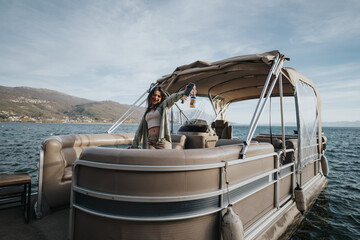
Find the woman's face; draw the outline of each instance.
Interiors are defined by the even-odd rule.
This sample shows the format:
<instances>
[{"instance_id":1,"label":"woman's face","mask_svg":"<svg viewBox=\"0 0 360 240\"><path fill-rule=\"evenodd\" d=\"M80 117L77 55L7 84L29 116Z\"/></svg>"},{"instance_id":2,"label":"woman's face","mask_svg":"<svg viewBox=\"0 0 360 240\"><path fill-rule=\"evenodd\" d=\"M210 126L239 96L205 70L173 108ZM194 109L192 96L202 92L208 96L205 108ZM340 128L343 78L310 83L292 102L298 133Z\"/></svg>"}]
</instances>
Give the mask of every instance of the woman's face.
<instances>
[{"instance_id":1,"label":"woman's face","mask_svg":"<svg viewBox=\"0 0 360 240\"><path fill-rule=\"evenodd\" d=\"M162 98L161 95L160 91L159 90L155 90L152 96L151 97L151 104L154 105L161 103Z\"/></svg>"}]
</instances>

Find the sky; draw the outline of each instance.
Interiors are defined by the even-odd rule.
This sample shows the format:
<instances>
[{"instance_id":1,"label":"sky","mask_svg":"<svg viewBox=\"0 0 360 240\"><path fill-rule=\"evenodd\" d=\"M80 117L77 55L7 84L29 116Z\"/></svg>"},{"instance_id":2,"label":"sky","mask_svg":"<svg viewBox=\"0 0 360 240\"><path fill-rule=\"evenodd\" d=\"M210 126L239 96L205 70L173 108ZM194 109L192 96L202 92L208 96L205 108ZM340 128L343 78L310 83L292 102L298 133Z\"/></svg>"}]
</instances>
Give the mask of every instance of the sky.
<instances>
[{"instance_id":1,"label":"sky","mask_svg":"<svg viewBox=\"0 0 360 240\"><path fill-rule=\"evenodd\" d=\"M0 85L11 87L22 86L51 89L75 96L98 101L111 100L121 103L131 104L154 82L162 76L173 72L177 66L187 64L198 60L215 61L235 56L278 50L291 59L285 66L293 67L313 81L322 97L322 119L327 122L342 121L360 121L360 1L356 0L276 0L268 1L254 0L250 1L206 0L147 1L113 0L0 0Z\"/></svg>"}]
</instances>

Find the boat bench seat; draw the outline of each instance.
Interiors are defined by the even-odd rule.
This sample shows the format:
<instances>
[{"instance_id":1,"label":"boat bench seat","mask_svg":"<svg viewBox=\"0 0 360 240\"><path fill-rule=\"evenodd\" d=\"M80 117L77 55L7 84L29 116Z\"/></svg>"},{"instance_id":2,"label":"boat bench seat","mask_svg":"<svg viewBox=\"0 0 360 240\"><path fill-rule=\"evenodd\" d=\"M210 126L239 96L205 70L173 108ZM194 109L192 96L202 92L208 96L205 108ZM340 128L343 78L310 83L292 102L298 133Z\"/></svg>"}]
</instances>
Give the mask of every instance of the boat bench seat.
<instances>
[{"instance_id":1,"label":"boat bench seat","mask_svg":"<svg viewBox=\"0 0 360 240\"><path fill-rule=\"evenodd\" d=\"M215 120L211 125L211 126L215 131L219 139L232 139L233 135L233 129L231 125L227 122L224 120Z\"/></svg>"},{"instance_id":2,"label":"boat bench seat","mask_svg":"<svg viewBox=\"0 0 360 240\"><path fill-rule=\"evenodd\" d=\"M72 166L67 166L66 168L65 166L63 178L64 181L69 180L73 179L72 178Z\"/></svg>"},{"instance_id":3,"label":"boat bench seat","mask_svg":"<svg viewBox=\"0 0 360 240\"><path fill-rule=\"evenodd\" d=\"M227 145L242 145L244 144L244 140L238 139L219 139L216 143L215 147L216 147ZM250 144L257 144L258 142L259 141L254 141L254 140L250 142L252 143Z\"/></svg>"},{"instance_id":4,"label":"boat bench seat","mask_svg":"<svg viewBox=\"0 0 360 240\"><path fill-rule=\"evenodd\" d=\"M286 135L285 138L285 142L286 148L297 148L297 144L298 140L295 138L288 138ZM282 147L282 139L279 137L273 137L272 144L276 150L281 149ZM254 141L262 142L266 142L271 143L271 140L269 136L263 136L259 135L252 139Z\"/></svg>"},{"instance_id":5,"label":"boat bench seat","mask_svg":"<svg viewBox=\"0 0 360 240\"><path fill-rule=\"evenodd\" d=\"M215 147L216 143L218 140L218 136L197 135L186 135L186 138L185 149L207 148L211 148Z\"/></svg>"},{"instance_id":6,"label":"boat bench seat","mask_svg":"<svg viewBox=\"0 0 360 240\"><path fill-rule=\"evenodd\" d=\"M286 156L285 160L283 163L283 164L287 164L297 159L297 155L298 141L296 138L291 138L286 138L285 145L287 150L288 149L295 149L295 152L287 153ZM278 151L282 149L282 141L280 138L276 137L274 137L272 143L273 146L275 151ZM260 142L266 142L271 143L270 137L265 135L260 135L252 139Z\"/></svg>"},{"instance_id":7,"label":"boat bench seat","mask_svg":"<svg viewBox=\"0 0 360 240\"><path fill-rule=\"evenodd\" d=\"M132 144L134 134L78 134L76 135L66 135L54 136L47 138L42 142L43 158L43 174L41 184L39 178L39 190L44 198L45 196L46 204L51 208L55 208L61 206L68 205L70 198L70 192L72 177L72 164L80 155L84 148L93 146L110 145Z\"/></svg>"},{"instance_id":8,"label":"boat bench seat","mask_svg":"<svg viewBox=\"0 0 360 240\"><path fill-rule=\"evenodd\" d=\"M285 162L282 164L286 164L291 162L294 161L296 162L298 158L298 139L287 139L286 142L286 148L289 149L294 149L295 151L290 153L286 155Z\"/></svg>"},{"instance_id":9,"label":"boat bench seat","mask_svg":"<svg viewBox=\"0 0 360 240\"><path fill-rule=\"evenodd\" d=\"M172 145L172 149L184 149L186 140L186 135L178 134L171 134Z\"/></svg>"},{"instance_id":10,"label":"boat bench seat","mask_svg":"<svg viewBox=\"0 0 360 240\"><path fill-rule=\"evenodd\" d=\"M271 140L270 137L256 136L258 137L256 137L252 139L253 141L264 142L272 143L272 144L276 150L281 149L282 147L282 140L278 138L273 138L271 142Z\"/></svg>"}]
</instances>

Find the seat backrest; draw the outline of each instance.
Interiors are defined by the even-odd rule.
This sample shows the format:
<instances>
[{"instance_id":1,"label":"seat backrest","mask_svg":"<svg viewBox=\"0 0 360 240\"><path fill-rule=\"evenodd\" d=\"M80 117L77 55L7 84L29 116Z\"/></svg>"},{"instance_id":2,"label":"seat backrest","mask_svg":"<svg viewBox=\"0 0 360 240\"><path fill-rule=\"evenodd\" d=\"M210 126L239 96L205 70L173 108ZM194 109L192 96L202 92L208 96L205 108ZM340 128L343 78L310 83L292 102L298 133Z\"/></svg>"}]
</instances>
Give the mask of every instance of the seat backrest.
<instances>
[{"instance_id":1,"label":"seat backrest","mask_svg":"<svg viewBox=\"0 0 360 240\"><path fill-rule=\"evenodd\" d=\"M171 134L172 145L172 149L183 149L185 148L186 136L187 135L177 134Z\"/></svg>"},{"instance_id":2,"label":"seat backrest","mask_svg":"<svg viewBox=\"0 0 360 240\"><path fill-rule=\"evenodd\" d=\"M42 176L42 180L39 178L39 191L45 195L47 203L50 208L54 208L66 205L68 205L70 198L70 191L72 179L72 164L80 155L82 151L88 147L106 145L110 145L131 144L134 136L133 134L76 134L74 135L64 135L48 137L42 143L43 159Z\"/></svg>"},{"instance_id":3,"label":"seat backrest","mask_svg":"<svg viewBox=\"0 0 360 240\"><path fill-rule=\"evenodd\" d=\"M216 121L212 123L212 128L214 128L216 133L220 140L221 139L232 139L233 135L233 130L229 123L224 120L214 120Z\"/></svg>"},{"instance_id":4,"label":"seat backrest","mask_svg":"<svg viewBox=\"0 0 360 240\"><path fill-rule=\"evenodd\" d=\"M185 148L187 149L204 148L206 147L206 137L202 135L188 135L186 141Z\"/></svg>"}]
</instances>

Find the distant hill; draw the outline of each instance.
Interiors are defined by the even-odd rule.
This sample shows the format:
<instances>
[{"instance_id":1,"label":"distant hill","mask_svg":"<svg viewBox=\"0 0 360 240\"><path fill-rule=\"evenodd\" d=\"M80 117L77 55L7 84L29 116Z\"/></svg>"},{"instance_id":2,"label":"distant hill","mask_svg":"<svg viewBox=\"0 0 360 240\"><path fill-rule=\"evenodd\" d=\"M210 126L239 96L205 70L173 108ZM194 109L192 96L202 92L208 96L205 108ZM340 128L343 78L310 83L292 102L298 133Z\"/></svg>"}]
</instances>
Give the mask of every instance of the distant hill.
<instances>
[{"instance_id":1,"label":"distant hill","mask_svg":"<svg viewBox=\"0 0 360 240\"><path fill-rule=\"evenodd\" d=\"M20 122L82 122L113 123L128 109L129 105L119 103L111 101L99 101L101 102L76 97L52 90L26 87L10 87L0 86L0 121L7 122L15 121ZM144 112L144 108L141 108L132 115L125 123L138 123Z\"/></svg>"},{"instance_id":2,"label":"distant hill","mask_svg":"<svg viewBox=\"0 0 360 240\"><path fill-rule=\"evenodd\" d=\"M327 127L360 127L360 121L339 121L337 122L324 122L323 121L322 126Z\"/></svg>"}]
</instances>

